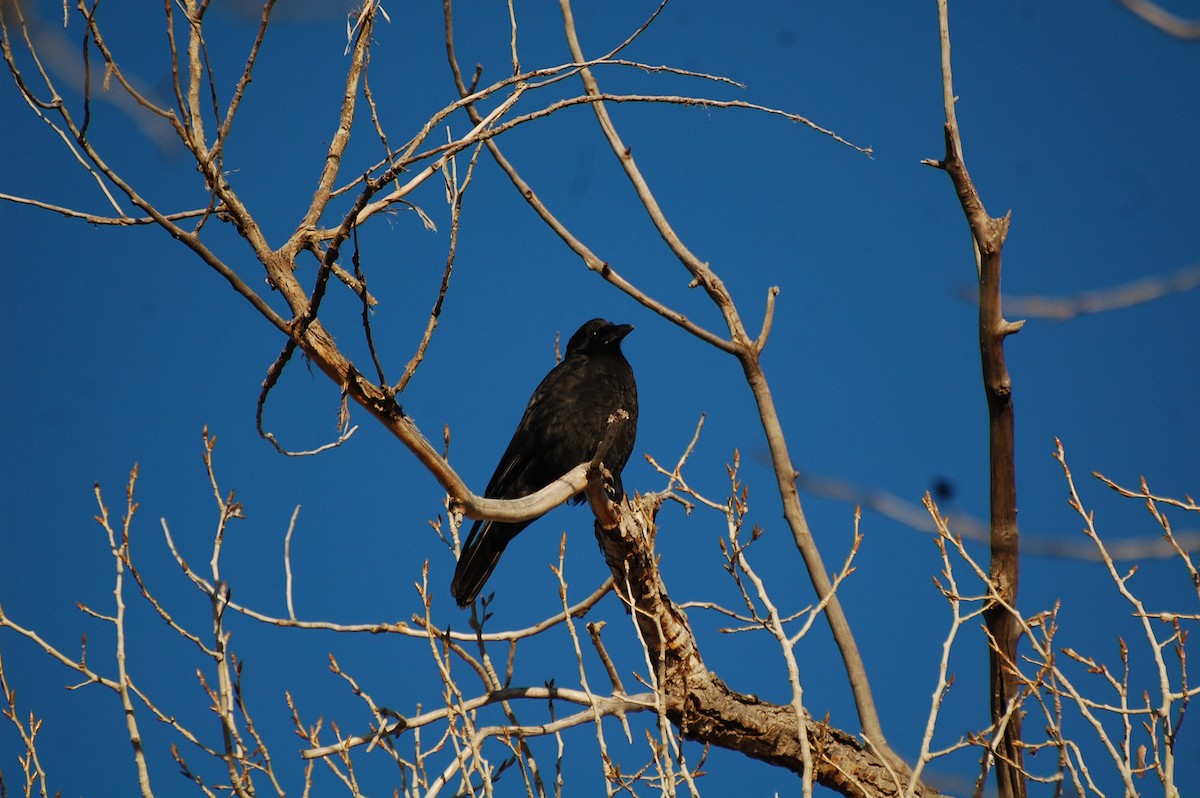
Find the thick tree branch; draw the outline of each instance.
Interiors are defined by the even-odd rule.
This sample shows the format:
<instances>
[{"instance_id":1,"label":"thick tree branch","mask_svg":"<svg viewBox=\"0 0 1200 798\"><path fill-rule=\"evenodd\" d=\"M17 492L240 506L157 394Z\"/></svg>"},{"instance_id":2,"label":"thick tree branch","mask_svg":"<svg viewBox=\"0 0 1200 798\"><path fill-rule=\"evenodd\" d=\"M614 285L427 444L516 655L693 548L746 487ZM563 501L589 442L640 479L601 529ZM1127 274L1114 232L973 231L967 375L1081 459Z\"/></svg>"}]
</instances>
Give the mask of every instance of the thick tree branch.
<instances>
[{"instance_id":1,"label":"thick tree branch","mask_svg":"<svg viewBox=\"0 0 1200 798\"><path fill-rule=\"evenodd\" d=\"M616 524L607 529L597 520L596 533L622 599L629 608L648 649L649 662L662 662L661 678L654 686L664 697L668 717L688 739L727 748L800 774L804 773L803 733L813 754L814 781L847 796L933 796L939 793L923 784L896 784L892 772L907 780L908 768L897 770L868 744L806 715L802 730L793 705L774 704L734 691L705 666L685 613L670 600L659 571L653 544L657 529L655 517L663 500L661 493L641 496L618 506Z\"/></svg>"}]
</instances>

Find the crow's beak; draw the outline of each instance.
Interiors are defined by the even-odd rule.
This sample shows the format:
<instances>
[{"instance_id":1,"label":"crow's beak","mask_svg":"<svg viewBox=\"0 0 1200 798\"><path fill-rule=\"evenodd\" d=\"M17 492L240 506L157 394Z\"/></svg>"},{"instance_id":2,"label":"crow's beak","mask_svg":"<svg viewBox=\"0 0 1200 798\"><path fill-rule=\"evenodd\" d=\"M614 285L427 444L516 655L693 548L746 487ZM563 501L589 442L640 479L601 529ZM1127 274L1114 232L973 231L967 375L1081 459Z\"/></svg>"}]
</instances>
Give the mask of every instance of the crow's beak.
<instances>
[{"instance_id":1,"label":"crow's beak","mask_svg":"<svg viewBox=\"0 0 1200 798\"><path fill-rule=\"evenodd\" d=\"M613 325L610 331L606 337L610 343L619 342L634 329L633 325L625 324L621 325Z\"/></svg>"}]
</instances>

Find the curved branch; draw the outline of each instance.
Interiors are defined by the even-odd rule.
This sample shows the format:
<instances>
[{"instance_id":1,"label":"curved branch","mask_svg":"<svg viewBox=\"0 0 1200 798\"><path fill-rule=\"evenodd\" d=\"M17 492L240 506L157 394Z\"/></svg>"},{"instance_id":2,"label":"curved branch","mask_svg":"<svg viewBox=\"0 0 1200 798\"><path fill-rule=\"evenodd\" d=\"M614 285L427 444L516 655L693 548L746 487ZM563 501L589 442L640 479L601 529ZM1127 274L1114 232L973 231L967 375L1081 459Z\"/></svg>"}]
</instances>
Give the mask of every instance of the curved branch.
<instances>
[{"instance_id":1,"label":"curved branch","mask_svg":"<svg viewBox=\"0 0 1200 798\"><path fill-rule=\"evenodd\" d=\"M1171 13L1160 6L1147 0L1120 0L1122 5L1149 24L1175 37L1187 40L1200 40L1200 21L1187 20Z\"/></svg>"},{"instance_id":2,"label":"curved branch","mask_svg":"<svg viewBox=\"0 0 1200 798\"><path fill-rule=\"evenodd\" d=\"M581 617L614 588L611 576L590 595L568 609L568 613L560 612L526 628L492 633L458 632L432 627L419 618L414 618L414 623L392 622L345 624L323 621L309 621L268 615L230 600L225 603L226 608L253 620L279 627L329 631L341 633L363 633L370 634L391 633L426 639L432 634L439 639L467 642L512 642L537 635L565 621L567 617ZM178 551L165 519L160 519L168 549L188 580L208 597L214 592L211 582L192 569ZM5 620L0 607L0 624Z\"/></svg>"}]
</instances>

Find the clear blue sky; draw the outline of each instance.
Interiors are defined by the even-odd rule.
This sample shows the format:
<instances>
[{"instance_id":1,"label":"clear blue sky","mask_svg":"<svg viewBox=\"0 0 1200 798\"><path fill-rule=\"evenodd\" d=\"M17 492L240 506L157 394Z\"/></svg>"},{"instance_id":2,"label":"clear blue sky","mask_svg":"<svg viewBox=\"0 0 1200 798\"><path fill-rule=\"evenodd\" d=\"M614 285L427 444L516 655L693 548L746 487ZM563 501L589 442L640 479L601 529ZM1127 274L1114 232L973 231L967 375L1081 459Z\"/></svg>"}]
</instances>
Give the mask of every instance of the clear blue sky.
<instances>
[{"instance_id":1,"label":"clear blue sky","mask_svg":"<svg viewBox=\"0 0 1200 798\"><path fill-rule=\"evenodd\" d=\"M750 328L757 329L769 285L782 288L765 366L798 467L914 502L940 479L956 488L947 510L987 518L987 440L974 307L959 297L975 274L967 228L946 175L919 164L944 152L936 4L673 4L625 54L631 59L733 77L745 89L613 67L597 71L605 90L743 99L800 114L874 152L872 159L801 126L756 112L626 104L610 110L679 234L728 284ZM156 594L198 632L207 629L208 605L178 572L161 537L164 517L189 563L208 563L216 511L200 458L202 427L218 435L217 476L246 506L224 549L223 570L238 602L284 615L283 535L294 506L303 505L293 544L298 616L347 623L406 619L419 608L413 588L428 560L437 622L467 628L447 589L454 559L425 523L441 511L442 491L395 440L356 409L357 434L344 447L315 458L284 459L254 433L255 399L283 340L222 279L159 230L98 227L5 202L0 214L9 278L0 300L9 356L4 380L0 605L71 654L86 632L90 663L111 676L111 631L74 604L111 612L112 566L91 491L97 481L116 515L130 467L140 465L133 551ZM993 216L1013 209L1003 282L1010 294L1066 295L1174 272L1195 263L1200 190L1200 49L1156 32L1113 3L1016 3L951 7L958 112L969 168ZM665 485L640 456L675 462L703 412L708 418L687 477L713 499L726 495L725 463L740 449L752 516L767 531L750 555L785 611L813 600L781 513L761 430L739 367L592 276L534 215L485 154L466 197L457 262L438 333L402 404L430 439L452 429L451 462L481 490L537 381L553 364L553 338L598 315L637 326L624 346L639 379L642 424L625 487L647 492ZM1132 488L1143 474L1157 494L1200 493L1199 327L1197 291L1063 323L1033 320L1006 345L1015 389L1021 531L1029 541L1081 540L1052 447L1058 435L1100 529L1112 539L1155 538L1154 521L1086 475L1097 470ZM311 197L345 77L343 16L282 3L225 157L231 180L276 246L290 234ZM236 617L231 644L245 663L246 692L290 791L301 783L282 690L298 697L303 716L358 734L370 717L326 667L328 651L382 704L406 713L441 700L425 644L398 638L283 632ZM942 567L930 537L867 510L857 571L842 589L893 745L907 757L916 752L949 613L930 581ZM721 320L652 230L585 107L505 136L504 151L570 228L631 281L714 330ZM42 761L64 795L128 794L137 786L116 698L98 686L66 693L73 677L14 634L0 634L0 653L21 710L43 716ZM379 300L374 337L393 380L410 358L440 283L450 225L439 178L412 197L438 224L432 233L410 211L375 220L361 235L363 267ZM394 145L456 96L445 62L439 8L429 4L386 5L392 21L376 28L370 84ZM1134 685L1154 692L1144 640L1099 564L1026 556L1020 606L1029 615L1061 601L1061 643L1117 665L1118 633L1134 647ZM557 600L550 564L566 531L571 595L584 596L605 577L585 508L563 508L537 523L516 542L492 579L496 628L521 626L553 613ZM103 196L6 80L0 82L0 191L105 214ZM109 159L164 210L202 205L202 185L160 125L97 101L91 135ZM193 674L203 663L132 595L131 672L170 709L219 740ZM717 549L721 517L664 509L657 544L672 599L736 602ZM294 361L268 405L265 424L291 449L309 449L335 438L338 389ZM723 621L692 610L705 661L737 690L785 702L784 664L764 636L716 634ZM119 59L154 97L170 97L158 8L100 7ZM852 732L858 727L834 647L820 624L798 648L808 710ZM986 724L984 643L974 626L960 640L939 742ZM459 9L457 43L465 67L483 63L485 83L509 71L507 11L493 4ZM794 775L716 752L699 787L708 794L796 792ZM1196 613L1196 591L1178 562L1149 560L1129 584L1154 609ZM642 22L652 6L628 2L575 9L585 51L608 51ZM556 8L517 5L524 68L569 61ZM214 7L212 59L226 97L258 18ZM77 114L78 18L64 32L57 4L40 4L41 42L62 47L49 62ZM829 566L842 561L852 529L852 506L808 495L804 504ZM517 683L576 683L561 636L519 659ZM334 288L322 317L368 374L351 295ZM626 619L612 597L599 610L625 673L642 665ZM144 715L159 794L189 794L164 748L169 738ZM250 284L266 292L261 270L228 230L209 224L214 245ZM968 756L932 766L933 779L950 792L967 792L976 769ZM1186 723L1177 753L1182 783L1200 782L1200 736ZM343 176L361 173L382 151L364 123L352 143ZM582 756L568 773L569 795L599 791L599 767ZM376 759L363 770L369 794L390 794L396 773ZM14 792L18 740L0 725L0 767ZM580 728L573 741L587 752L595 734ZM646 751L617 753L635 767Z\"/></svg>"}]
</instances>

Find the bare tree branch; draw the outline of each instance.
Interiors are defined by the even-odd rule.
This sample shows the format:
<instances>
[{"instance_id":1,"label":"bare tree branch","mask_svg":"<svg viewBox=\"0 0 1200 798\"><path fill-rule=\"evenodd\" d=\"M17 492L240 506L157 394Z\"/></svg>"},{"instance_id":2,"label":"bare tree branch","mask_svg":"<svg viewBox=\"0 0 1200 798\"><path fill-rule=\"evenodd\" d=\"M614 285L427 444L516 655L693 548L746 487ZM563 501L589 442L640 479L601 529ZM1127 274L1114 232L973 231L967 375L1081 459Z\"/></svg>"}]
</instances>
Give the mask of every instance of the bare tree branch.
<instances>
[{"instance_id":1,"label":"bare tree branch","mask_svg":"<svg viewBox=\"0 0 1200 798\"><path fill-rule=\"evenodd\" d=\"M937 527L923 508L883 489L862 487L846 480L801 472L797 479L797 486L803 492L867 508L921 533L936 533ZM1102 559L1095 546L1087 541L1053 537L1047 534L1032 534L1026 528L1021 541L1022 555L1028 555L1098 562ZM1137 561L1149 559L1168 559L1177 556L1176 546L1160 537L1129 537L1119 539L1109 538L1106 544L1109 554L1117 561ZM987 544L990 538L989 524L967 513L947 511L944 516L955 534L973 542ZM1200 531L1177 531L1175 535L1177 545L1190 550L1200 549Z\"/></svg>"},{"instance_id":2,"label":"bare tree branch","mask_svg":"<svg viewBox=\"0 0 1200 798\"><path fill-rule=\"evenodd\" d=\"M1084 292L1073 296L1061 297L1027 296L1005 296L1003 300L1006 307L1016 315L1045 318L1062 321L1082 315L1099 313L1126 308L1150 302L1163 297L1190 291L1200 285L1200 264L1194 264L1173 274L1149 277L1107 289Z\"/></svg>"},{"instance_id":3,"label":"bare tree branch","mask_svg":"<svg viewBox=\"0 0 1200 798\"><path fill-rule=\"evenodd\" d=\"M1175 15L1149 0L1119 0L1127 9L1148 23L1173 36L1187 40L1200 40L1200 21L1190 21Z\"/></svg>"},{"instance_id":4,"label":"bare tree branch","mask_svg":"<svg viewBox=\"0 0 1200 798\"><path fill-rule=\"evenodd\" d=\"M946 154L943 162L926 162L945 170L953 184L971 231L979 283L979 337L984 387L989 413L990 511L991 580L1004 603L1015 607L1019 581L1019 538L1017 520L1012 384L1005 361L1003 339L1019 330L1024 322L1010 323L1003 318L1001 300L1001 253L1011 217L991 218L966 168L955 110L947 0L938 0ZM1023 798L1026 794L1025 772L1022 764L1021 715L1012 711L1017 704L1020 686L1015 671L1004 663L1016 662L1020 630L1012 615L997 605L984 612L989 632L997 645L989 650L992 721L998 726L1006 718L996 771L1001 798Z\"/></svg>"}]
</instances>

